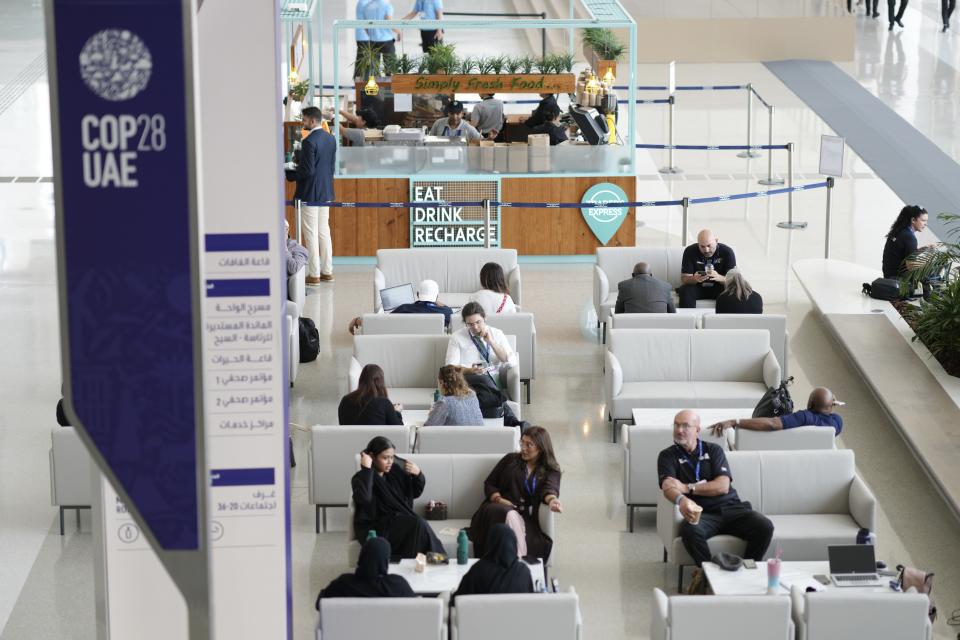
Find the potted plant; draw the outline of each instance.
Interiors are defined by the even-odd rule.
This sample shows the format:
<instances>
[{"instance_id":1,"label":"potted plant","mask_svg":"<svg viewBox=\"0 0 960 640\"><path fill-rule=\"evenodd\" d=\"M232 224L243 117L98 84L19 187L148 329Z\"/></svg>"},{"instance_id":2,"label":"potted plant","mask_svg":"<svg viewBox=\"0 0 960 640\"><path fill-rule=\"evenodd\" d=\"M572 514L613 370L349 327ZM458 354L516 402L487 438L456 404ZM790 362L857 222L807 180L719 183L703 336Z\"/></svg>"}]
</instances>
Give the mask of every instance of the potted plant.
<instances>
[{"instance_id":1,"label":"potted plant","mask_svg":"<svg viewBox=\"0 0 960 640\"><path fill-rule=\"evenodd\" d=\"M455 45L442 43L437 43L430 47L425 57L427 61L426 68L428 74L444 74L453 73L458 67L458 60L455 50Z\"/></svg>"},{"instance_id":2,"label":"potted plant","mask_svg":"<svg viewBox=\"0 0 960 640\"><path fill-rule=\"evenodd\" d=\"M956 239L960 230L960 216L949 214L940 214L939 218L947 225L950 240L920 253L912 262L914 266L901 277L901 293L906 294L912 292L917 286L934 278L940 278L930 286L930 296L917 305L906 303L897 303L897 308L916 334L914 339L919 339L950 375L960 376L960 272L957 268L960 263L960 242Z\"/></svg>"},{"instance_id":3,"label":"potted plant","mask_svg":"<svg viewBox=\"0 0 960 640\"><path fill-rule=\"evenodd\" d=\"M615 78L617 74L617 62L623 55L627 46L619 40L612 30L599 28L589 28L584 30L582 37L582 42L584 46L584 53L590 65L599 78L604 77L609 70Z\"/></svg>"},{"instance_id":4,"label":"potted plant","mask_svg":"<svg viewBox=\"0 0 960 640\"><path fill-rule=\"evenodd\" d=\"M288 93L289 98L297 102L302 103L306 97L309 91L309 80L302 80L290 86Z\"/></svg>"}]
</instances>

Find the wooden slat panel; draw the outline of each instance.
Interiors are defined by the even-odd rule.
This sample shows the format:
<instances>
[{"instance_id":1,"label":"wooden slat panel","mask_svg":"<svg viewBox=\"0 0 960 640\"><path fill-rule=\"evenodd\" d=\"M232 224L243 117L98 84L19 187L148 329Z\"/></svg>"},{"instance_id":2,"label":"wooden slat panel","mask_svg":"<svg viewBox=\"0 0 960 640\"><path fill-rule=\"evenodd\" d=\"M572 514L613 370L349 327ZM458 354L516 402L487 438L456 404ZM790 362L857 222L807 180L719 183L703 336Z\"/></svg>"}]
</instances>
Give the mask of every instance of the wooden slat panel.
<instances>
[{"instance_id":1,"label":"wooden slat panel","mask_svg":"<svg viewBox=\"0 0 960 640\"><path fill-rule=\"evenodd\" d=\"M408 219L408 210L387 208L360 209L352 208L331 208L331 228L335 256L374 256L378 248L403 248L409 246ZM345 179L335 179L336 200L347 202L387 202L406 201L408 197L408 182L407 178L393 179Z\"/></svg>"}]
</instances>

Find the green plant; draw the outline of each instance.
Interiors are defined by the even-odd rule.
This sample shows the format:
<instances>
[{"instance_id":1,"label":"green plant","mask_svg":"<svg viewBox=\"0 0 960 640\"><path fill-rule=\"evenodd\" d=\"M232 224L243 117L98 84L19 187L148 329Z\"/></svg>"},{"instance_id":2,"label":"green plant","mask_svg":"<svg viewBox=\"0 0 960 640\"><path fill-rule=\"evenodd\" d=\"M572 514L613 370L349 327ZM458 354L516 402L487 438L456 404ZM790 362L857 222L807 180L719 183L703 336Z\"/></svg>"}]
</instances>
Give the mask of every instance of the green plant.
<instances>
[{"instance_id":1,"label":"green plant","mask_svg":"<svg viewBox=\"0 0 960 640\"><path fill-rule=\"evenodd\" d=\"M485 57L479 57L476 59L476 63L478 73L483 74L500 73L494 69L494 62L497 58Z\"/></svg>"},{"instance_id":2,"label":"green plant","mask_svg":"<svg viewBox=\"0 0 960 640\"><path fill-rule=\"evenodd\" d=\"M499 55L501 56L497 56L489 58L489 61L491 72L495 74L499 74L503 71L507 61L507 56Z\"/></svg>"},{"instance_id":3,"label":"green plant","mask_svg":"<svg viewBox=\"0 0 960 640\"><path fill-rule=\"evenodd\" d=\"M915 339L919 339L940 362L951 375L960 375L960 271L956 268L960 263L960 244L957 237L960 232L960 216L952 214L939 214L939 219L943 221L948 229L947 240L941 244L923 251L908 263L908 269L901 277L901 291L905 294L911 292L919 285L939 276L943 279L931 287L929 298L921 302L919 306L905 305L901 311L916 333Z\"/></svg>"},{"instance_id":4,"label":"green plant","mask_svg":"<svg viewBox=\"0 0 960 640\"><path fill-rule=\"evenodd\" d=\"M427 61L427 71L432 74L437 73L454 73L458 67L458 59L455 52L455 45L442 43L437 43L430 47L426 55Z\"/></svg>"},{"instance_id":5,"label":"green plant","mask_svg":"<svg viewBox=\"0 0 960 640\"><path fill-rule=\"evenodd\" d=\"M518 73L521 67L522 62L522 58L518 57L511 57L507 56L509 57L505 57L504 67L509 74L514 74Z\"/></svg>"},{"instance_id":6,"label":"green plant","mask_svg":"<svg viewBox=\"0 0 960 640\"><path fill-rule=\"evenodd\" d=\"M548 54L540 58L535 60L535 68L538 73L547 74L551 74L555 73L555 60L553 54Z\"/></svg>"},{"instance_id":7,"label":"green plant","mask_svg":"<svg viewBox=\"0 0 960 640\"><path fill-rule=\"evenodd\" d=\"M309 91L309 80L303 80L292 85L289 90L289 94L292 98L294 100L298 102L303 102Z\"/></svg>"},{"instance_id":8,"label":"green plant","mask_svg":"<svg viewBox=\"0 0 960 640\"><path fill-rule=\"evenodd\" d=\"M537 60L531 56L523 56L518 59L519 65L519 72L523 74L529 74L533 73L534 68L537 64Z\"/></svg>"},{"instance_id":9,"label":"green plant","mask_svg":"<svg viewBox=\"0 0 960 640\"><path fill-rule=\"evenodd\" d=\"M399 73L399 60L397 56L392 54L383 55L383 71L384 75L389 77Z\"/></svg>"},{"instance_id":10,"label":"green plant","mask_svg":"<svg viewBox=\"0 0 960 640\"><path fill-rule=\"evenodd\" d=\"M467 56L460 60L458 65L456 65L456 73L463 74L470 74L478 67L478 60L470 56Z\"/></svg>"},{"instance_id":11,"label":"green plant","mask_svg":"<svg viewBox=\"0 0 960 640\"><path fill-rule=\"evenodd\" d=\"M554 67L555 73L571 73L573 69L574 59L574 55L570 53L561 53L559 54L554 54Z\"/></svg>"},{"instance_id":12,"label":"green plant","mask_svg":"<svg viewBox=\"0 0 960 640\"><path fill-rule=\"evenodd\" d=\"M420 62L420 58L412 58L406 54L404 54L397 59L397 73L400 74L406 75L417 69Z\"/></svg>"},{"instance_id":13,"label":"green plant","mask_svg":"<svg viewBox=\"0 0 960 640\"><path fill-rule=\"evenodd\" d=\"M620 41L611 29L595 28L584 29L582 36L582 43L591 50L602 60L617 60L622 56L626 49L626 45Z\"/></svg>"},{"instance_id":14,"label":"green plant","mask_svg":"<svg viewBox=\"0 0 960 640\"><path fill-rule=\"evenodd\" d=\"M368 42L364 42L359 45L357 59L354 66L355 71L354 76L363 78L371 75L380 76L380 53L378 48Z\"/></svg>"}]
</instances>

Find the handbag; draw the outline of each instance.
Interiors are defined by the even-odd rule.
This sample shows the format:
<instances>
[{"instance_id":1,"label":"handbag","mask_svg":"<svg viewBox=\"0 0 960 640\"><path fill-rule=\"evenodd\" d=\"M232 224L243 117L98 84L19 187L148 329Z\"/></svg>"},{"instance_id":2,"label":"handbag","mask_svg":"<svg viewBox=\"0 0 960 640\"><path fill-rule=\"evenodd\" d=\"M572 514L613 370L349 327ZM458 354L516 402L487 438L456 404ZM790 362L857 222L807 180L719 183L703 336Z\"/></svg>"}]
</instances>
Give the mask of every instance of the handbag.
<instances>
[{"instance_id":1,"label":"handbag","mask_svg":"<svg viewBox=\"0 0 960 640\"><path fill-rule=\"evenodd\" d=\"M912 567L907 567L903 565L897 565L897 569L900 573L898 579L898 584L902 592L905 592L911 589L919 593L927 594L929 603L928 610L928 615L931 623L935 622L937 615L937 608L934 600L932 596L932 588L934 573L925 571Z\"/></svg>"},{"instance_id":2,"label":"handbag","mask_svg":"<svg viewBox=\"0 0 960 640\"><path fill-rule=\"evenodd\" d=\"M439 501L435 501L431 500L427 505L425 511L425 519L429 521L436 521L447 520L448 516L448 507L446 503Z\"/></svg>"},{"instance_id":3,"label":"handbag","mask_svg":"<svg viewBox=\"0 0 960 640\"><path fill-rule=\"evenodd\" d=\"M775 387L770 387L758 403L752 414L753 418L765 417L766 418L779 417L794 411L794 404L787 387L794 381L792 376L781 382L779 386Z\"/></svg>"},{"instance_id":4,"label":"handbag","mask_svg":"<svg viewBox=\"0 0 960 640\"><path fill-rule=\"evenodd\" d=\"M896 279L886 278L877 278L871 283L863 283L862 288L862 292L875 299L889 301L899 300L903 298L900 291L900 281Z\"/></svg>"}]
</instances>

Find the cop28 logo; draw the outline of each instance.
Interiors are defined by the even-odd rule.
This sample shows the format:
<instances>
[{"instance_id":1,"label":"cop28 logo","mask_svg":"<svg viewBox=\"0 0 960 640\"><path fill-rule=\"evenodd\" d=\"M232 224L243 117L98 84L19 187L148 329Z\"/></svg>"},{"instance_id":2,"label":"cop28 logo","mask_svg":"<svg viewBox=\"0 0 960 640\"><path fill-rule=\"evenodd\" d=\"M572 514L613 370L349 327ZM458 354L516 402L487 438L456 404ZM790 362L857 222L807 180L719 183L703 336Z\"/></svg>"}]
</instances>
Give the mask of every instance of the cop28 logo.
<instances>
[{"instance_id":1,"label":"cop28 logo","mask_svg":"<svg viewBox=\"0 0 960 640\"><path fill-rule=\"evenodd\" d=\"M581 209L583 217L594 235L604 246L616 234L626 217L627 207L604 206L602 207L591 207ZM581 203L594 203L611 204L629 202L626 193L618 186L611 183L598 183L592 187L582 196Z\"/></svg>"},{"instance_id":2,"label":"cop28 logo","mask_svg":"<svg viewBox=\"0 0 960 640\"><path fill-rule=\"evenodd\" d=\"M152 59L150 51L142 40L135 34L127 30L113 29L105 29L91 36L84 45L79 56L81 76L89 89L98 96L108 101L117 102L131 99L143 90L149 82L152 69Z\"/></svg>"}]
</instances>

